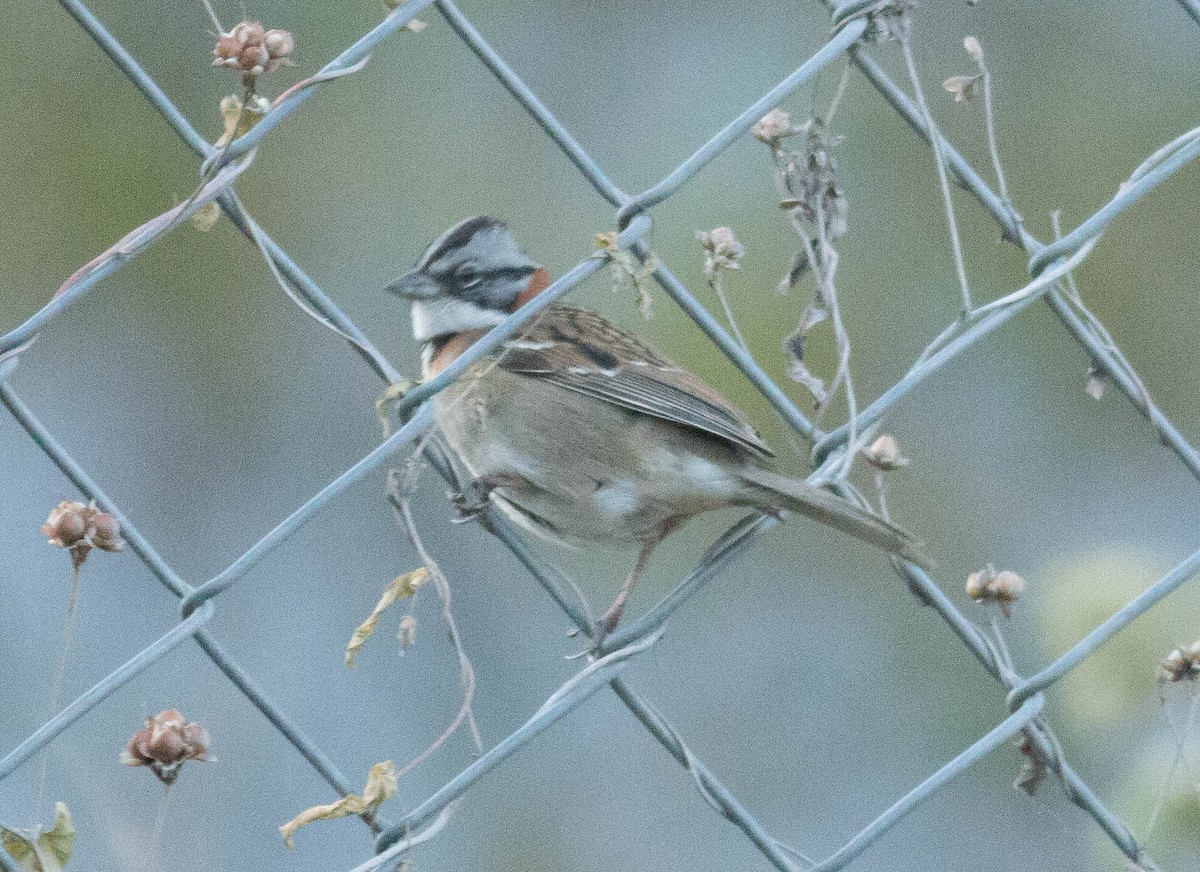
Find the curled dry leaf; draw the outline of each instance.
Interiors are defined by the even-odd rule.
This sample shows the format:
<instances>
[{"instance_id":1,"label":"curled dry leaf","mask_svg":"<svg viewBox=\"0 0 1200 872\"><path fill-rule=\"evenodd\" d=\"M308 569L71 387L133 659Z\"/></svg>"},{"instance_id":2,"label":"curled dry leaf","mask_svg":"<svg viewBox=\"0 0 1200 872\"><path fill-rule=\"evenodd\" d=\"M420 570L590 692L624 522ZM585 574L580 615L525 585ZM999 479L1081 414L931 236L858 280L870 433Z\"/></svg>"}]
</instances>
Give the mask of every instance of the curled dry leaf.
<instances>
[{"instance_id":1,"label":"curled dry leaf","mask_svg":"<svg viewBox=\"0 0 1200 872\"><path fill-rule=\"evenodd\" d=\"M862 450L863 457L872 465L881 470L888 471L909 465L910 460L902 455L897 440L889 434L882 434L868 447Z\"/></svg>"},{"instance_id":2,"label":"curled dry leaf","mask_svg":"<svg viewBox=\"0 0 1200 872\"><path fill-rule=\"evenodd\" d=\"M954 76L947 79L943 82L943 89L954 96L955 102L968 102L974 97L976 85L981 78L980 74L968 76Z\"/></svg>"},{"instance_id":3,"label":"curled dry leaf","mask_svg":"<svg viewBox=\"0 0 1200 872\"><path fill-rule=\"evenodd\" d=\"M229 95L221 99L220 110L223 120L223 133L214 145L218 148L223 148L233 141L251 130L271 108L271 102L264 97L253 95L245 104L239 96Z\"/></svg>"},{"instance_id":4,"label":"curled dry leaf","mask_svg":"<svg viewBox=\"0 0 1200 872\"><path fill-rule=\"evenodd\" d=\"M375 764L371 769L362 795L351 794L333 803L311 807L305 810L279 828L280 832L289 848L294 848L293 835L301 827L319 820L330 820L353 815L373 815L382 803L394 794L397 788L397 778L393 762L388 760Z\"/></svg>"},{"instance_id":5,"label":"curled dry leaf","mask_svg":"<svg viewBox=\"0 0 1200 872\"><path fill-rule=\"evenodd\" d=\"M352 668L359 651L374 632L383 611L397 601L412 596L420 586L428 580L429 573L425 567L419 567L413 571L400 575L386 586L378 602L366 620L361 623L354 633L345 650L345 664ZM400 635L403 647L407 647L405 636ZM401 621L401 633L403 635L405 624ZM408 637L411 643L411 632Z\"/></svg>"},{"instance_id":6,"label":"curled dry leaf","mask_svg":"<svg viewBox=\"0 0 1200 872\"><path fill-rule=\"evenodd\" d=\"M23 872L61 872L72 855L76 832L68 807L62 802L56 802L55 807L55 822L50 830L21 830L0 826L0 843Z\"/></svg>"},{"instance_id":7,"label":"curled dry leaf","mask_svg":"<svg viewBox=\"0 0 1200 872\"><path fill-rule=\"evenodd\" d=\"M749 129L752 136L765 144L776 147L783 138L803 131L805 127L793 125L789 113L776 107L766 114Z\"/></svg>"},{"instance_id":8,"label":"curled dry leaf","mask_svg":"<svg viewBox=\"0 0 1200 872\"><path fill-rule=\"evenodd\" d=\"M1015 788L1022 790L1033 797L1050 770L1049 760L1045 755L1028 737L1019 740L1020 750L1025 759L1013 784Z\"/></svg>"},{"instance_id":9,"label":"curled dry leaf","mask_svg":"<svg viewBox=\"0 0 1200 872\"><path fill-rule=\"evenodd\" d=\"M1087 380L1085 384L1085 392L1093 399L1098 401L1103 398L1109 379L1107 372L1096 366L1091 366L1087 373Z\"/></svg>"},{"instance_id":10,"label":"curled dry leaf","mask_svg":"<svg viewBox=\"0 0 1200 872\"><path fill-rule=\"evenodd\" d=\"M412 33L420 33L427 27L426 23L417 19L413 19L403 26ZM405 5L408 0L383 0L384 7L389 13Z\"/></svg>"},{"instance_id":11,"label":"curled dry leaf","mask_svg":"<svg viewBox=\"0 0 1200 872\"><path fill-rule=\"evenodd\" d=\"M647 255L644 262L640 262L634 254L620 246L618 232L613 231L596 234L594 239L595 257L603 257L610 261L610 273L613 292L619 292L631 282L637 295L639 310L644 319L650 320L652 300L649 289L649 280L657 268L657 260L653 252Z\"/></svg>"},{"instance_id":12,"label":"curled dry leaf","mask_svg":"<svg viewBox=\"0 0 1200 872\"><path fill-rule=\"evenodd\" d=\"M190 222L193 228L201 232L206 232L212 229L220 218L220 208L215 201L210 201L190 218Z\"/></svg>"},{"instance_id":13,"label":"curled dry leaf","mask_svg":"<svg viewBox=\"0 0 1200 872\"><path fill-rule=\"evenodd\" d=\"M813 396L816 407L820 408L828 402L829 398L823 379L813 374L807 367L804 360L805 345L807 329L802 324L783 340L783 349L789 359L788 372L791 378L805 387Z\"/></svg>"}]
</instances>

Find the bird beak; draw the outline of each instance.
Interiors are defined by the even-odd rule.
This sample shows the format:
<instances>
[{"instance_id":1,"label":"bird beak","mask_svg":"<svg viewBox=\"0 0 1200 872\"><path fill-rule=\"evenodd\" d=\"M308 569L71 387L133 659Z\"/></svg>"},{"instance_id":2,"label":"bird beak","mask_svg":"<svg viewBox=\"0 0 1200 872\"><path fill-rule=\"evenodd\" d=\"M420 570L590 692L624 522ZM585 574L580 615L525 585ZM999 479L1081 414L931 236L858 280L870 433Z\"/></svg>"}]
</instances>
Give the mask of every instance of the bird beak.
<instances>
[{"instance_id":1,"label":"bird beak","mask_svg":"<svg viewBox=\"0 0 1200 872\"><path fill-rule=\"evenodd\" d=\"M386 291L393 293L411 300L425 300L433 298L441 294L442 290L438 283L420 269L413 269L398 278L386 286Z\"/></svg>"}]
</instances>

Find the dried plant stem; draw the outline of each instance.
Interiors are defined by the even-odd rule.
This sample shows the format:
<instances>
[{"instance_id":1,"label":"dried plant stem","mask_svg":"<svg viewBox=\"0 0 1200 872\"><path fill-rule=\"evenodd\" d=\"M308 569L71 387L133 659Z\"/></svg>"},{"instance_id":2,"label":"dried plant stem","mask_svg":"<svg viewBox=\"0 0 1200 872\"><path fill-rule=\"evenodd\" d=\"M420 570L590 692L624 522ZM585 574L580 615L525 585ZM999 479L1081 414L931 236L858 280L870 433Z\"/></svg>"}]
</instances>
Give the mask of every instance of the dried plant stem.
<instances>
[{"instance_id":1,"label":"dried plant stem","mask_svg":"<svg viewBox=\"0 0 1200 872\"><path fill-rule=\"evenodd\" d=\"M267 265L276 282L288 298L307 315L321 325L346 341L358 352L371 360L377 371L387 372L390 366L377 350L369 345L365 345L339 327L307 301L301 297L287 278L283 275L267 247L267 241L260 226L234 196L234 206L239 212L244 226L248 229L251 238Z\"/></svg>"},{"instance_id":2,"label":"dried plant stem","mask_svg":"<svg viewBox=\"0 0 1200 872\"><path fill-rule=\"evenodd\" d=\"M1000 196L1003 204L1011 209L1012 204L1010 199L999 153L994 121L994 108L991 84L991 77L981 50L977 62L982 78L985 122L989 151L996 175Z\"/></svg>"},{"instance_id":3,"label":"dried plant stem","mask_svg":"<svg viewBox=\"0 0 1200 872\"><path fill-rule=\"evenodd\" d=\"M887 521L891 521L889 509L887 502L887 490L886 479L883 471L878 469L874 473L874 482L879 503L879 513L882 518Z\"/></svg>"},{"instance_id":4,"label":"dried plant stem","mask_svg":"<svg viewBox=\"0 0 1200 872\"><path fill-rule=\"evenodd\" d=\"M210 0L201 0L202 4L210 18L210 19L218 34L222 34L225 32Z\"/></svg>"},{"instance_id":5,"label":"dried plant stem","mask_svg":"<svg viewBox=\"0 0 1200 872\"><path fill-rule=\"evenodd\" d=\"M1187 739L1193 732L1197 715L1200 711L1200 695L1194 695L1188 711L1186 720L1182 727L1167 712L1167 722L1171 731L1175 747L1175 752L1167 774L1159 788L1156 799L1147 823L1144 837L1148 837L1155 828L1168 798L1170 787L1181 767L1186 766L1195 782L1195 766L1187 752Z\"/></svg>"},{"instance_id":6,"label":"dried plant stem","mask_svg":"<svg viewBox=\"0 0 1200 872\"><path fill-rule=\"evenodd\" d=\"M911 47L910 35L906 26L899 40L909 77L914 89L914 96L933 147L937 172L944 202L961 294L961 312L965 318L972 310L971 295L953 205L940 133L936 126L924 96Z\"/></svg>"},{"instance_id":7,"label":"dried plant stem","mask_svg":"<svg viewBox=\"0 0 1200 872\"><path fill-rule=\"evenodd\" d=\"M1058 288L1065 298L1079 314L1098 341L1116 362L1122 372L1135 387L1143 405L1148 411L1157 408L1147 388L1135 369L1120 350L1108 329L1083 302L1072 271L1068 270ZM1056 240L1062 238L1060 212L1056 210L1050 214Z\"/></svg>"},{"instance_id":8,"label":"dried plant stem","mask_svg":"<svg viewBox=\"0 0 1200 872\"><path fill-rule=\"evenodd\" d=\"M847 404L848 444L853 444L857 439L857 401L850 369L851 342L842 318L835 281L835 276L840 260L838 252L829 239L822 198L818 198L816 209L817 245L820 257L805 233L801 236L819 288L821 300L830 313L838 355L838 365L827 391L829 400L835 395L838 388L844 384ZM855 452L846 452L839 464L838 475L843 476L847 474L855 458ZM828 401L817 410L814 420L818 423L828 406Z\"/></svg>"},{"instance_id":9,"label":"dried plant stem","mask_svg":"<svg viewBox=\"0 0 1200 872\"><path fill-rule=\"evenodd\" d=\"M724 270L716 269L709 281L709 284L719 300L733 335L738 343L747 354L751 353L747 342L740 330L724 292L722 278Z\"/></svg>"},{"instance_id":10,"label":"dried plant stem","mask_svg":"<svg viewBox=\"0 0 1200 872\"><path fill-rule=\"evenodd\" d=\"M51 717L56 714L60 705L68 659L73 637L73 628L81 566L73 566L72 575L72 586L67 610L63 625L55 670L53 675L48 707L48 712ZM34 826L36 826L40 809L45 799L50 754L49 747L44 747L39 754L38 774L32 811Z\"/></svg>"},{"instance_id":11,"label":"dried plant stem","mask_svg":"<svg viewBox=\"0 0 1200 872\"><path fill-rule=\"evenodd\" d=\"M147 863L145 868L146 872L154 872L163 868L162 858L163 846L163 840L171 790L171 785L164 783L162 793L157 808L151 839L146 851Z\"/></svg>"},{"instance_id":12,"label":"dried plant stem","mask_svg":"<svg viewBox=\"0 0 1200 872\"><path fill-rule=\"evenodd\" d=\"M823 125L827 128L829 127L836 111L839 106L847 88L850 76L850 63L848 57L844 63L838 86L823 119Z\"/></svg>"},{"instance_id":13,"label":"dried plant stem","mask_svg":"<svg viewBox=\"0 0 1200 872\"><path fill-rule=\"evenodd\" d=\"M442 603L442 615L458 659L461 685L463 697L461 705L448 726L427 748L397 770L396 777L401 777L419 765L435 752L465 723L470 731L473 743L479 753L483 751L482 740L473 712L472 706L476 684L475 671L462 643L452 611L450 583L440 567L427 550L419 533L411 509L410 496L414 489L419 472L422 443L410 457L404 475L393 469L388 477L388 493L397 521L410 538L432 579Z\"/></svg>"}]
</instances>

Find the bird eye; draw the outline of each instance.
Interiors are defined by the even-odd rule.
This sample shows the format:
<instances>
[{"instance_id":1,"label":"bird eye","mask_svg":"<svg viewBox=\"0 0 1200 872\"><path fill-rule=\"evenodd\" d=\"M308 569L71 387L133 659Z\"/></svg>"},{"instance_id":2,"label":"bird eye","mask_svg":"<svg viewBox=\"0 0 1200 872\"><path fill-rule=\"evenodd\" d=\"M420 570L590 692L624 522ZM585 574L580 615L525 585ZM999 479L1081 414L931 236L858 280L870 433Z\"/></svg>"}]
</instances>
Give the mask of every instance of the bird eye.
<instances>
[{"instance_id":1,"label":"bird eye","mask_svg":"<svg viewBox=\"0 0 1200 872\"><path fill-rule=\"evenodd\" d=\"M481 281L481 277L477 272L473 263L468 262L458 267L455 273L456 282L462 289L471 289L478 285Z\"/></svg>"}]
</instances>

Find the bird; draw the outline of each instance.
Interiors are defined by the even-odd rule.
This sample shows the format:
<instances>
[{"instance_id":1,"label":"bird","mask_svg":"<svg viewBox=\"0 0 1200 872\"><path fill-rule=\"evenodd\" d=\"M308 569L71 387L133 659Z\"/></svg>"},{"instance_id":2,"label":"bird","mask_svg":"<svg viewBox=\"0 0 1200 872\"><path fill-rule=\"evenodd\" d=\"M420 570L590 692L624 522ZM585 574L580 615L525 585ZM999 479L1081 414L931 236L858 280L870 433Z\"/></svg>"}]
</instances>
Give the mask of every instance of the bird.
<instances>
[{"instance_id":1,"label":"bird","mask_svg":"<svg viewBox=\"0 0 1200 872\"><path fill-rule=\"evenodd\" d=\"M483 509L490 497L514 521L544 538L570 545L589 542L638 547L635 565L597 626L602 636L614 631L655 546L694 516L726 507L747 507L778 515L782 510L808 516L871 545L925 565L918 541L900 527L823 489L771 468L772 451L746 415L702 380L594 311L552 302L519 333L501 344L433 398L435 425L469 473L474 499L463 498L459 508ZM413 268L386 286L388 291L410 301L414 340L421 344L423 379L435 377L495 326L550 285L550 273L527 255L504 221L481 215L459 221L427 246Z\"/></svg>"}]
</instances>

